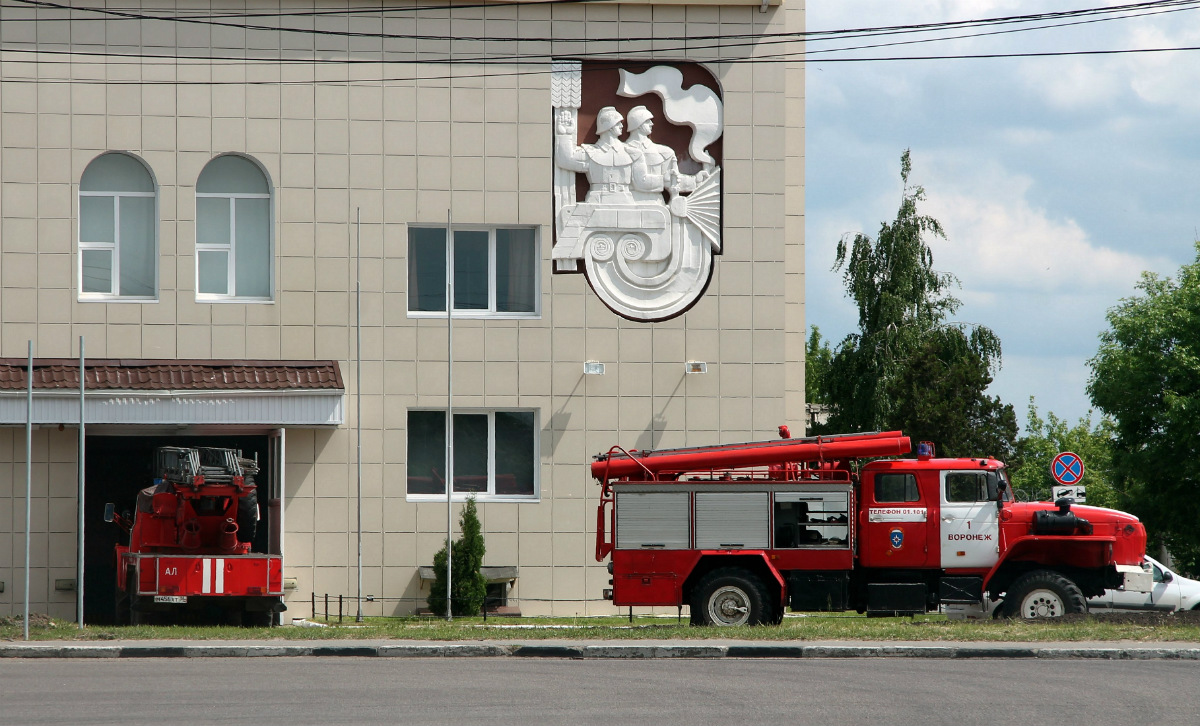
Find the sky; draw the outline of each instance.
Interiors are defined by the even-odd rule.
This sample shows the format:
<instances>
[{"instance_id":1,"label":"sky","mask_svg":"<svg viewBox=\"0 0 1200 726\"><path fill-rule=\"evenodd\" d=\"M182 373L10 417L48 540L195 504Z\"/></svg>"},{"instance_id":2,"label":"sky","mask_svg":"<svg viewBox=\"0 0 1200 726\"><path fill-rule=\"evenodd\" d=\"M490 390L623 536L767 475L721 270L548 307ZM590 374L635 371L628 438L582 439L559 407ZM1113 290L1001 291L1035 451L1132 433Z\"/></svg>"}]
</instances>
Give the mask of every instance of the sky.
<instances>
[{"instance_id":1,"label":"sky","mask_svg":"<svg viewBox=\"0 0 1200 726\"><path fill-rule=\"evenodd\" d=\"M1003 341L1002 367L988 392L1014 405L1023 432L1031 396L1043 418L1048 410L1073 424L1093 409L1085 389L1108 310L1136 292L1143 270L1171 276L1196 258L1195 240L1200 236L1200 51L1029 58L823 62L819 58L990 54L1200 46L1200 3L1175 12L990 36L820 54L815 50L914 39L910 36L810 42L806 79L806 324L835 344L857 328L857 313L833 267L838 239L859 232L875 237L882 222L894 220L901 198L900 155L911 148L911 183L924 187L928 199L918 209L942 222L948 239L928 239L936 268L959 277L961 307L953 319L991 327ZM1075 0L807 0L807 31L903 25L997 17L1129 4ZM930 37L995 31L995 27L937 32Z\"/></svg>"}]
</instances>

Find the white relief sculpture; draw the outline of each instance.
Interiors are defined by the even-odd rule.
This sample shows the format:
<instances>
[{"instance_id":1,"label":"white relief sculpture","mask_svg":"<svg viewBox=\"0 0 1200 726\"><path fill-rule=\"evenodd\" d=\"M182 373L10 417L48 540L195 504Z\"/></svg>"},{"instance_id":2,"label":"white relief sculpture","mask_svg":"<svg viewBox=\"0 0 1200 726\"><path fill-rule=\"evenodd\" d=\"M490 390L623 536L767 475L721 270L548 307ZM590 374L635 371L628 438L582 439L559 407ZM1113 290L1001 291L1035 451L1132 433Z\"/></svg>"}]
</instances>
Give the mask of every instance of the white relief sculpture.
<instances>
[{"instance_id":1,"label":"white relief sculpture","mask_svg":"<svg viewBox=\"0 0 1200 726\"><path fill-rule=\"evenodd\" d=\"M635 320L659 320L679 314L693 304L708 284L714 253L721 250L721 176L719 166L705 148L721 135L721 105L714 91L696 86L682 91L682 74L674 67L658 66L638 75L621 71L620 95L659 94L668 121L693 128L686 163L698 173L684 173L674 148L653 142L654 116L644 105L633 108L625 120L613 106L602 108L596 118L597 141L593 144L577 144L578 98L569 97L572 81L578 86L579 67L556 64L552 84L555 120L555 206L556 238L553 257L557 271L576 271L581 259L594 292L615 312ZM583 202L575 202L575 174L586 174L590 188ZM627 119L629 135L620 140Z\"/></svg>"},{"instance_id":2,"label":"white relief sculpture","mask_svg":"<svg viewBox=\"0 0 1200 726\"><path fill-rule=\"evenodd\" d=\"M625 97L636 97L650 93L658 95L663 101L664 113L669 121L675 124L691 126L694 132L689 148L689 155L710 170L715 166L715 161L705 149L721 136L723 128L723 105L715 91L700 85L694 85L685 91L682 87L683 73L673 66L656 66L640 74L631 73L622 69L620 86L617 93Z\"/></svg>"},{"instance_id":3,"label":"white relief sculpture","mask_svg":"<svg viewBox=\"0 0 1200 726\"><path fill-rule=\"evenodd\" d=\"M582 78L581 63L577 61L555 61L552 67L552 79L551 83L552 101L556 116L573 127L577 122L578 110L582 102ZM555 165L554 172L554 198L556 214L556 236L561 236L562 229L557 212L567 206L575 204L576 198L575 172ZM576 257L556 257L554 261L560 271L574 271L578 270Z\"/></svg>"}]
</instances>

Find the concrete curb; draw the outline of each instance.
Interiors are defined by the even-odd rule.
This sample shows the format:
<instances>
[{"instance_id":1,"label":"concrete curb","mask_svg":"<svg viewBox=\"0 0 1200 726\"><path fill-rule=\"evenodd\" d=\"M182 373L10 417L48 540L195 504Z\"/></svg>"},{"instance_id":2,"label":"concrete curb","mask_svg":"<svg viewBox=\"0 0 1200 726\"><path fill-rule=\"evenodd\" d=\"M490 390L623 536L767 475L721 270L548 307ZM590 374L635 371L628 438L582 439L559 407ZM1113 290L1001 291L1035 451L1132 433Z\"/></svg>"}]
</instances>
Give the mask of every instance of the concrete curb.
<instances>
[{"instance_id":1,"label":"concrete curb","mask_svg":"<svg viewBox=\"0 0 1200 726\"><path fill-rule=\"evenodd\" d=\"M740 644L638 644L446 643L331 644L247 643L174 643L126 644L72 644L20 643L0 644L0 658L51 658L62 659L91 658L334 657L426 658L435 657L512 657L568 659L736 659L893 658L1103 660L1200 660L1200 647L1105 647L1095 644L1076 647L1043 647L1027 644L898 645L876 644L852 645Z\"/></svg>"}]
</instances>

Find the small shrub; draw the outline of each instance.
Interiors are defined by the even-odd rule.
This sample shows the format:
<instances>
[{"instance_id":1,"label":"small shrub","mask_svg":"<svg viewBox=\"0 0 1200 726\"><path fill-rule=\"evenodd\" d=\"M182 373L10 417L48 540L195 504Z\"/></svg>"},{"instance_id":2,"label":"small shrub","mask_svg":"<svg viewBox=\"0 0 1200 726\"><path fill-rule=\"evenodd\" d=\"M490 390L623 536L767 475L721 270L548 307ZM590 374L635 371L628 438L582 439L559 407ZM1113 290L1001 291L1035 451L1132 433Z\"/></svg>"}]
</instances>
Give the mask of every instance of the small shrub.
<instances>
[{"instance_id":1,"label":"small shrub","mask_svg":"<svg viewBox=\"0 0 1200 726\"><path fill-rule=\"evenodd\" d=\"M452 562L453 576L451 584L452 607L451 612L456 616L473 616L481 613L486 598L487 582L481 571L482 562L486 549L481 525L478 517L475 499L470 497L460 516L460 526L461 536L452 544ZM433 565L435 576L427 602L429 609L438 616L446 616L446 548L444 547L435 555Z\"/></svg>"}]
</instances>

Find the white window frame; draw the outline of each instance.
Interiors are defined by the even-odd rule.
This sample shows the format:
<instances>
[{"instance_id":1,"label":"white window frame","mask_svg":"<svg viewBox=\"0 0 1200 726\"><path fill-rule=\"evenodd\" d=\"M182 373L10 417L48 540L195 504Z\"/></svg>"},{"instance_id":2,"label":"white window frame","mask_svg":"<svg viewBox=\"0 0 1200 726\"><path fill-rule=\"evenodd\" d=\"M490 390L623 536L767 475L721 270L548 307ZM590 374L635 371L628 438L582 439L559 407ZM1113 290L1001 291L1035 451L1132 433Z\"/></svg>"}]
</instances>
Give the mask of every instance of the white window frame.
<instances>
[{"instance_id":1,"label":"white window frame","mask_svg":"<svg viewBox=\"0 0 1200 726\"><path fill-rule=\"evenodd\" d=\"M481 502L506 502L519 503L540 502L540 473L541 463L540 440L540 420L539 409L513 407L481 408L453 407L454 415L475 415L486 414L488 418L488 440L487 444L488 458L488 492L452 492L452 501L463 502L472 497ZM533 493L529 495L495 494L496 478L496 442L495 415L499 412L532 413L533 417ZM446 501L446 494L412 494L407 491L407 472L405 473L406 501ZM429 411L446 413L446 407L410 407L408 411ZM407 443L407 413L406 415L406 447ZM453 489L452 482L447 488Z\"/></svg>"},{"instance_id":2,"label":"white window frame","mask_svg":"<svg viewBox=\"0 0 1200 726\"><path fill-rule=\"evenodd\" d=\"M200 243L198 235L199 219L198 203L195 223L197 232L194 261L194 284L195 298L198 302L211 303L250 303L273 304L276 296L275 276L276 258L275 235L275 210L273 189L270 177L252 157L240 156L258 167L268 188L268 193L253 193L195 192L196 198L227 199L230 206L229 221L229 244ZM236 289L236 199L268 199L268 247L269 251L268 278L269 296L263 297L238 295ZM200 255L202 251L214 252L225 251L227 255L227 290L232 291L223 295L200 292Z\"/></svg>"},{"instance_id":3,"label":"white window frame","mask_svg":"<svg viewBox=\"0 0 1200 726\"><path fill-rule=\"evenodd\" d=\"M491 226L469 225L453 225L451 233L446 235L447 241L451 248L447 273L453 279L454 270L453 239L453 232L488 232L488 310L454 308L452 317L458 319L541 319L541 250L540 227L529 225L499 225ZM497 286L496 282L497 252L496 232L501 229L512 230L529 230L533 232L534 256L534 309L530 312L505 312L497 311ZM408 318L446 318L446 311L419 311L408 309ZM409 229L447 229L445 225L409 225ZM407 261L410 266L414 262L410 257ZM452 300L447 303L453 304Z\"/></svg>"},{"instance_id":4,"label":"white window frame","mask_svg":"<svg viewBox=\"0 0 1200 726\"><path fill-rule=\"evenodd\" d=\"M155 303L159 302L159 187L153 175L146 169L155 191L145 192L92 191L78 191L78 197L102 197L111 198L114 206L114 217L113 242L86 242L82 240L83 211L80 203L77 224L77 238L78 258L76 267L78 300L82 302ZM147 296L120 295L120 251L121 247L120 232L120 201L122 197L154 198L153 237L152 241L154 262L153 295ZM83 253L87 250L109 251L112 257L110 268L110 293L83 292Z\"/></svg>"}]
</instances>

